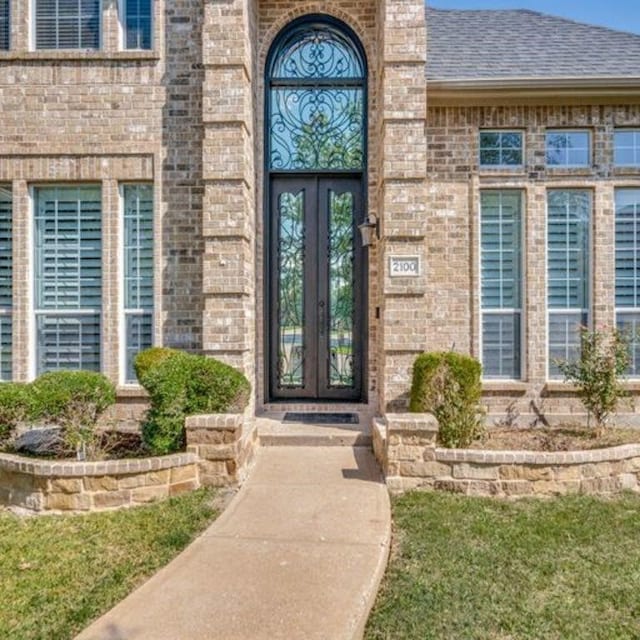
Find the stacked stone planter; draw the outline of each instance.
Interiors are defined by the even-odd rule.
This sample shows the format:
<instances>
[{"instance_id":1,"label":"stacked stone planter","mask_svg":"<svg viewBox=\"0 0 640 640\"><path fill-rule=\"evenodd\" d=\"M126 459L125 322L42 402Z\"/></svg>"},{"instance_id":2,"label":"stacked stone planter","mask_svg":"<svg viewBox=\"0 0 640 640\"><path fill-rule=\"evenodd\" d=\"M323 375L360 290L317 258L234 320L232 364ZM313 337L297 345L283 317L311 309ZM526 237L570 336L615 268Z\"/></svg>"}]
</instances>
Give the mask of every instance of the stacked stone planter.
<instances>
[{"instance_id":1,"label":"stacked stone planter","mask_svg":"<svg viewBox=\"0 0 640 640\"><path fill-rule=\"evenodd\" d=\"M434 417L428 414L388 414L385 421L375 421L373 426L375 454L384 470L389 491L397 493L416 488L448 491L472 495L512 497L529 496L550 496L572 494L611 494L626 490L640 491L640 443L586 451L554 452L473 450L437 448L436 444L438 425Z\"/></svg>"},{"instance_id":2,"label":"stacked stone planter","mask_svg":"<svg viewBox=\"0 0 640 640\"><path fill-rule=\"evenodd\" d=\"M257 432L254 419L246 412L242 414L193 415L186 420L187 452L166 456L137 459L90 462L78 462L71 460L44 460L0 453L0 505L38 513L49 512L85 512L106 510L143 504L205 486L234 486L243 482L253 461L257 443Z\"/></svg>"},{"instance_id":3,"label":"stacked stone planter","mask_svg":"<svg viewBox=\"0 0 640 640\"><path fill-rule=\"evenodd\" d=\"M87 462L38 460L0 453L0 504L36 512L99 511L142 504L195 489L200 486L198 458L190 452L166 456L141 459Z\"/></svg>"}]
</instances>

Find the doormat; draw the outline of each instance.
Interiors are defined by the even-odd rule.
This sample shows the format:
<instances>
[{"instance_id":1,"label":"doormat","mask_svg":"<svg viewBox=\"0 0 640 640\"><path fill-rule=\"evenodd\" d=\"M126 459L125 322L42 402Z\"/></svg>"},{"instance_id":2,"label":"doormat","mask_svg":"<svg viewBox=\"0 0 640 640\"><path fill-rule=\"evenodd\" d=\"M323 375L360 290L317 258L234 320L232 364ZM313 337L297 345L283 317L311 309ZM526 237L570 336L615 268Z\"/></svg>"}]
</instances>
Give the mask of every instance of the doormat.
<instances>
[{"instance_id":1,"label":"doormat","mask_svg":"<svg viewBox=\"0 0 640 640\"><path fill-rule=\"evenodd\" d=\"M294 422L306 424L359 424L359 418L357 413L317 413L309 412L301 413L293 412L286 412L284 418L283 422Z\"/></svg>"}]
</instances>

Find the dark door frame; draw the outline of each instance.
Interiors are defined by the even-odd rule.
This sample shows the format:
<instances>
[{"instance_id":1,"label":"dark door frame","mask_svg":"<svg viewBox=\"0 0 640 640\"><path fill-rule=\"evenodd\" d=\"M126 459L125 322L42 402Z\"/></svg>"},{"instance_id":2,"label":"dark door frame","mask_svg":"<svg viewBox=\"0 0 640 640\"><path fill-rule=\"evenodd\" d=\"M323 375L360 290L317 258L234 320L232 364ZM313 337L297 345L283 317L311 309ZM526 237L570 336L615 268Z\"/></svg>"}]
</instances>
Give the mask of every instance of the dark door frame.
<instances>
[{"instance_id":1,"label":"dark door frame","mask_svg":"<svg viewBox=\"0 0 640 640\"><path fill-rule=\"evenodd\" d=\"M274 217L272 213L272 183L278 179L287 178L293 181L300 178L314 178L318 180L336 178L360 179L360 206L355 212L354 220L356 251L360 256L360 281L356 285L356 311L360 316L360 369L357 384L359 391L357 398L352 398L354 402L367 402L369 313L368 280L369 250L362 246L357 226L367 220L368 196L367 162L368 154L368 66L365 51L359 38L352 28L342 21L326 14L308 14L294 20L284 27L274 40L270 48L265 67L264 82L263 173L263 293L264 297L263 316L263 373L265 402L288 400L279 394L273 394L272 371L277 362L277 350L275 358L271 327L274 310L277 324L277 310L272 289L272 272L275 260L272 254ZM316 170L282 171L270 169L270 139L269 130L271 118L270 93L272 82L271 70L273 62L286 38L301 27L317 25L336 30L349 40L362 66L363 72L362 79L341 81L337 85L358 87L362 90L364 110L362 115L363 161L360 170ZM290 400L331 401L344 401L344 398L305 398L292 394ZM308 87L327 86L327 81L301 80L301 84ZM278 81L278 85L290 83Z\"/></svg>"},{"instance_id":2,"label":"dark door frame","mask_svg":"<svg viewBox=\"0 0 640 640\"><path fill-rule=\"evenodd\" d=\"M357 227L363 216L365 187L362 173L344 173L335 174L321 173L295 175L289 174L271 176L270 185L269 223L265 245L268 254L265 281L266 314L265 330L268 391L270 400L349 401L359 402L364 400L367 354L367 249L362 246ZM295 193L306 191L304 214L304 302L304 388L278 388L279 330L277 289L279 278L279 267L276 248L279 236L278 196L284 192ZM329 212L327 194L331 190L339 194L349 192L354 194L353 238L354 242L354 311L352 341L354 387L331 387L329 383L330 371L329 283L328 279L329 239Z\"/></svg>"}]
</instances>

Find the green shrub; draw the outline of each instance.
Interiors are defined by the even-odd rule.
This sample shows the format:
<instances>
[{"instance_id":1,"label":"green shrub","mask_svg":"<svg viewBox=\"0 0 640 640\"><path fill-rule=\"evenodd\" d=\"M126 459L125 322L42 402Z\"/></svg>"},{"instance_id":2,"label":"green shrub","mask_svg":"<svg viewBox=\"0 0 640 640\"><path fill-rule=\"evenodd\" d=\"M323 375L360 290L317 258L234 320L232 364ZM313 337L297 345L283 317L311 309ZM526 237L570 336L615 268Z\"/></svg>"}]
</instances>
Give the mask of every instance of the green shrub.
<instances>
[{"instance_id":1,"label":"green shrub","mask_svg":"<svg viewBox=\"0 0 640 640\"><path fill-rule=\"evenodd\" d=\"M187 416L202 413L228 413L241 412L246 406L249 398L250 386L245 376L231 367L214 359L182 352L175 352L148 369L142 379L142 383L149 393L151 406L146 416L142 430L144 441L153 453L162 455L183 449L185 444L184 422Z\"/></svg>"},{"instance_id":2,"label":"green shrub","mask_svg":"<svg viewBox=\"0 0 640 640\"><path fill-rule=\"evenodd\" d=\"M438 437L441 444L447 447L465 447L483 434L481 404L481 364L473 358L452 352L435 352L419 355L414 364L410 403L410 411L432 413L440 423Z\"/></svg>"},{"instance_id":3,"label":"green shrub","mask_svg":"<svg viewBox=\"0 0 640 640\"><path fill-rule=\"evenodd\" d=\"M138 353L134 359L134 369L137 377L141 384L143 379L152 367L156 366L167 358L180 352L175 349L164 347L152 347Z\"/></svg>"},{"instance_id":4,"label":"green shrub","mask_svg":"<svg viewBox=\"0 0 640 640\"><path fill-rule=\"evenodd\" d=\"M593 415L595 421L596 435L601 435L606 426L611 415L615 413L619 401L627 394L622 385L622 377L630 364L630 337L615 328L610 331L602 330L590 330L585 327L580 328L580 358L576 361L557 360L555 363L564 375L566 381L574 384L577 388L579 396L589 415Z\"/></svg>"},{"instance_id":5,"label":"green shrub","mask_svg":"<svg viewBox=\"0 0 640 640\"><path fill-rule=\"evenodd\" d=\"M30 385L19 383L2 383L0 386L0 442L9 437L17 425L30 419L32 413Z\"/></svg>"},{"instance_id":6,"label":"green shrub","mask_svg":"<svg viewBox=\"0 0 640 640\"><path fill-rule=\"evenodd\" d=\"M88 371L57 371L41 375L31 384L32 396L32 419L55 424L62 428L65 444L79 452L95 444L95 428L100 415L116 401L116 393L114 385L102 374Z\"/></svg>"}]
</instances>

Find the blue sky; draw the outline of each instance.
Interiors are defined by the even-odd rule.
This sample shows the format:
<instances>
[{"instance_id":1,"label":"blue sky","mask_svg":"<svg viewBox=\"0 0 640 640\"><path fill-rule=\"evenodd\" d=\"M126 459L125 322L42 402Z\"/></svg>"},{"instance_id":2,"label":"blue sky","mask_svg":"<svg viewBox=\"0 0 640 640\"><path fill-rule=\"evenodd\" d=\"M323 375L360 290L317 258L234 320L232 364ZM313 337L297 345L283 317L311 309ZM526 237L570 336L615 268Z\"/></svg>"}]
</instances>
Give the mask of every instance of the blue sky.
<instances>
[{"instance_id":1,"label":"blue sky","mask_svg":"<svg viewBox=\"0 0 640 640\"><path fill-rule=\"evenodd\" d=\"M640 2L636 0L470 0L426 0L429 6L445 9L529 9L593 24L600 25L622 30L635 32L640 34Z\"/></svg>"}]
</instances>

